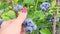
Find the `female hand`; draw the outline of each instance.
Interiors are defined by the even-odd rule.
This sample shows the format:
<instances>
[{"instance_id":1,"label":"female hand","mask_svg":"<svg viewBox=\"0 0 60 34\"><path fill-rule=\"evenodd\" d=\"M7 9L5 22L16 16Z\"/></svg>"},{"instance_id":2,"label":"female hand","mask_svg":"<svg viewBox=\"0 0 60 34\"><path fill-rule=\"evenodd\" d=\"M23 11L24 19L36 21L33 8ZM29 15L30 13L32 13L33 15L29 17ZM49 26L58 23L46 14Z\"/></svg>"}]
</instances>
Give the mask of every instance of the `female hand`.
<instances>
[{"instance_id":1,"label":"female hand","mask_svg":"<svg viewBox=\"0 0 60 34\"><path fill-rule=\"evenodd\" d=\"M24 32L24 28L21 27L23 26L21 26L23 22L26 18L27 14L27 9L25 8L23 8L22 11L19 16L15 19L7 21L4 21L1 26L1 34L26 34ZM12 15L12 17L13 17L13 16Z\"/></svg>"}]
</instances>

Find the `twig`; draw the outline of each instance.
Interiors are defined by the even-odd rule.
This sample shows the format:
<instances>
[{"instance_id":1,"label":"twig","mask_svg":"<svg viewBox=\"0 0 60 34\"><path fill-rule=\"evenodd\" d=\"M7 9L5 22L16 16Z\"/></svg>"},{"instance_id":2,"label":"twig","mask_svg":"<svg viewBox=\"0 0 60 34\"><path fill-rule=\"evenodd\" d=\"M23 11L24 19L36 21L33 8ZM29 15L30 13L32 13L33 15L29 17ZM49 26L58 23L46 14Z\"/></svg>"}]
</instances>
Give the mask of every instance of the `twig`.
<instances>
[{"instance_id":1,"label":"twig","mask_svg":"<svg viewBox=\"0 0 60 34\"><path fill-rule=\"evenodd\" d=\"M53 34L56 34L56 24L57 18L58 8L58 6L54 12L54 17L53 28ZM58 4L57 0L56 2L56 6Z\"/></svg>"},{"instance_id":2,"label":"twig","mask_svg":"<svg viewBox=\"0 0 60 34\"><path fill-rule=\"evenodd\" d=\"M10 2L12 6L12 8L14 8L14 4L13 0L10 0ZM18 17L18 11L15 11L16 17Z\"/></svg>"},{"instance_id":3,"label":"twig","mask_svg":"<svg viewBox=\"0 0 60 34\"><path fill-rule=\"evenodd\" d=\"M57 11L54 12L54 17L53 28L53 34L57 33L56 32L56 22L57 18L56 20L57 16Z\"/></svg>"},{"instance_id":4,"label":"twig","mask_svg":"<svg viewBox=\"0 0 60 34\"><path fill-rule=\"evenodd\" d=\"M53 34L57 33L56 32L56 23L57 19L58 7L54 13L54 18L53 29Z\"/></svg>"}]
</instances>

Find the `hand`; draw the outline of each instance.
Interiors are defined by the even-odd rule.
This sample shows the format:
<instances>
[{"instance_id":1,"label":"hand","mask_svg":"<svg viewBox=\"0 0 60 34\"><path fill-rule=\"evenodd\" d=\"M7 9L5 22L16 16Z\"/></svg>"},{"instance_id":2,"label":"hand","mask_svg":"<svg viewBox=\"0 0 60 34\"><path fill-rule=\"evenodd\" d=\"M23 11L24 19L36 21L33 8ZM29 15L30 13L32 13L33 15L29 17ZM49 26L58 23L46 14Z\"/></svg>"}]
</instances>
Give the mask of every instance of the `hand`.
<instances>
[{"instance_id":1,"label":"hand","mask_svg":"<svg viewBox=\"0 0 60 34\"><path fill-rule=\"evenodd\" d=\"M19 16L15 19L7 21L4 21L1 26L1 34L25 34L24 30L25 29L21 27L23 26L21 26L23 22L26 18L27 14L27 9L25 8L23 8L22 11ZM12 17L13 17L13 16L12 15Z\"/></svg>"}]
</instances>

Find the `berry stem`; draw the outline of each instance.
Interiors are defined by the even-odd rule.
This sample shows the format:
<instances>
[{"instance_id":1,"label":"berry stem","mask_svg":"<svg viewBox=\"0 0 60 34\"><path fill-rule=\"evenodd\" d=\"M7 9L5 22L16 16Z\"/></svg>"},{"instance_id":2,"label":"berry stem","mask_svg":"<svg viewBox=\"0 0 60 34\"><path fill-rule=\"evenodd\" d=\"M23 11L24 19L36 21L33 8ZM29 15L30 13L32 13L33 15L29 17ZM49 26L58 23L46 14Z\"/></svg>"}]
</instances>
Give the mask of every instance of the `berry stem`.
<instances>
[{"instance_id":1,"label":"berry stem","mask_svg":"<svg viewBox=\"0 0 60 34\"><path fill-rule=\"evenodd\" d=\"M30 8L28 4L27 9L27 13L29 12L29 8ZM28 16L29 15L27 15L27 16Z\"/></svg>"},{"instance_id":2,"label":"berry stem","mask_svg":"<svg viewBox=\"0 0 60 34\"><path fill-rule=\"evenodd\" d=\"M14 8L14 4L13 0L10 0L10 2L12 6L12 8Z\"/></svg>"},{"instance_id":3,"label":"berry stem","mask_svg":"<svg viewBox=\"0 0 60 34\"><path fill-rule=\"evenodd\" d=\"M14 4L13 0L10 0L10 2L12 6L12 8L14 8ZM18 15L18 11L15 11L16 17L17 19Z\"/></svg>"},{"instance_id":4,"label":"berry stem","mask_svg":"<svg viewBox=\"0 0 60 34\"><path fill-rule=\"evenodd\" d=\"M19 12L15 11L16 17L18 17L18 13Z\"/></svg>"}]
</instances>

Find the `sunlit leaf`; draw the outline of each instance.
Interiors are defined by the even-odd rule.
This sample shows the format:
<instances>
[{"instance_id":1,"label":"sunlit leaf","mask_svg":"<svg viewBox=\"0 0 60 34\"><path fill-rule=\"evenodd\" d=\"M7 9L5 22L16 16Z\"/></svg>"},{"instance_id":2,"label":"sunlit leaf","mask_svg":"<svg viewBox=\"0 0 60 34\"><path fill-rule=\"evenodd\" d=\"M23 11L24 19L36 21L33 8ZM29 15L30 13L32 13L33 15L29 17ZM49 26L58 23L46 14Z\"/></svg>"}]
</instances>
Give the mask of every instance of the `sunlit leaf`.
<instances>
[{"instance_id":1,"label":"sunlit leaf","mask_svg":"<svg viewBox=\"0 0 60 34\"><path fill-rule=\"evenodd\" d=\"M14 0L15 3L19 2L17 1L19 0Z\"/></svg>"},{"instance_id":2,"label":"sunlit leaf","mask_svg":"<svg viewBox=\"0 0 60 34\"><path fill-rule=\"evenodd\" d=\"M6 15L11 18L14 19L12 18L16 18L15 13L15 12L11 10L7 12Z\"/></svg>"},{"instance_id":3,"label":"sunlit leaf","mask_svg":"<svg viewBox=\"0 0 60 34\"><path fill-rule=\"evenodd\" d=\"M52 33L48 30L50 29L44 29L40 30L40 33L43 34L50 34Z\"/></svg>"},{"instance_id":4,"label":"sunlit leaf","mask_svg":"<svg viewBox=\"0 0 60 34\"><path fill-rule=\"evenodd\" d=\"M4 14L0 17L3 17L1 18L7 21L8 20L12 20Z\"/></svg>"},{"instance_id":5,"label":"sunlit leaf","mask_svg":"<svg viewBox=\"0 0 60 34\"><path fill-rule=\"evenodd\" d=\"M56 1L54 1L56 0L52 1L51 5L52 3L52 8L55 8L56 4Z\"/></svg>"}]
</instances>

